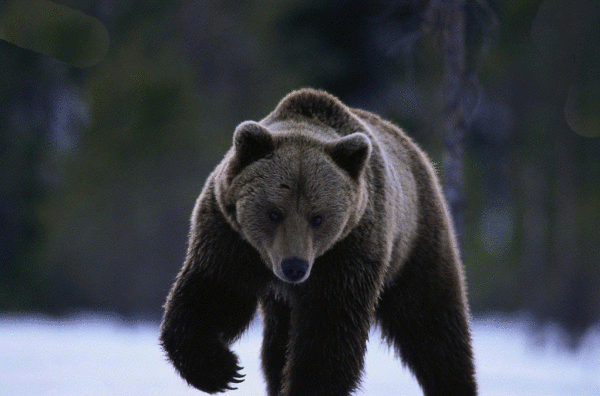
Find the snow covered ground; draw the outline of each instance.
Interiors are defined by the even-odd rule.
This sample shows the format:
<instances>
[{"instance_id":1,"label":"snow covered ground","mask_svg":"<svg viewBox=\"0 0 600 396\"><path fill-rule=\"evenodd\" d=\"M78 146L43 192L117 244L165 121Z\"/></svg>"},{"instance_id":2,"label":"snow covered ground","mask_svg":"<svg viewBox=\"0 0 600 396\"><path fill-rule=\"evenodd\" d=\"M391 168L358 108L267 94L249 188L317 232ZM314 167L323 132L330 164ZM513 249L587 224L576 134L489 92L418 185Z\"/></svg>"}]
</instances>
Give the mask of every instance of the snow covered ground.
<instances>
[{"instance_id":1,"label":"snow covered ground","mask_svg":"<svg viewBox=\"0 0 600 396\"><path fill-rule=\"evenodd\" d=\"M167 362L157 343L158 327L156 323L125 323L110 315L88 314L65 320L55 320L43 317L27 316L0 316L0 396L87 395L145 395L201 395L202 393L186 385ZM473 320L473 336L480 395L495 396L555 396L600 396L600 333L597 329L588 335L580 352L575 354L563 350L558 342L559 332L551 328L545 333L547 341L544 346L536 346L531 343L523 320L503 317ZM356 395L422 395L415 380L380 340L379 335L375 329L371 335L362 390ZM233 347L240 357L246 378L237 391L230 391L226 395L265 395L265 390L259 366L260 326L255 324Z\"/></svg>"}]
</instances>

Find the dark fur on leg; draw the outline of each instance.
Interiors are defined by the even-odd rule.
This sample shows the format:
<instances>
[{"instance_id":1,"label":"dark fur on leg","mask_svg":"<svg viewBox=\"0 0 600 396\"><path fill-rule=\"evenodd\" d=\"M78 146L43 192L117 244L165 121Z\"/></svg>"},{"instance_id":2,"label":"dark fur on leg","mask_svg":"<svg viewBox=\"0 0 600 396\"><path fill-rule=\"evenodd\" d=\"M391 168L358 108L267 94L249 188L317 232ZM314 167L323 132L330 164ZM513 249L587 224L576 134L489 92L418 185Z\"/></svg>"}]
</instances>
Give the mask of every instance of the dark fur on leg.
<instances>
[{"instance_id":1,"label":"dark fur on leg","mask_svg":"<svg viewBox=\"0 0 600 396\"><path fill-rule=\"evenodd\" d=\"M285 365L290 331L290 306L278 298L270 294L262 300L261 305L264 317L263 340L261 352L262 368L266 379L268 394L270 396L279 396L281 390L283 374L283 370Z\"/></svg>"},{"instance_id":2,"label":"dark fur on leg","mask_svg":"<svg viewBox=\"0 0 600 396\"><path fill-rule=\"evenodd\" d=\"M216 203L210 200L199 201L195 210L197 222L192 227L199 227L192 234L185 263L167 298L160 334L161 345L181 376L192 386L209 393L216 393L235 388L235 384L243 381L237 356L228 348L247 328L255 314L261 289L272 276L263 266L257 253L234 232L220 213L215 209ZM213 263L220 263L217 271Z\"/></svg>"}]
</instances>

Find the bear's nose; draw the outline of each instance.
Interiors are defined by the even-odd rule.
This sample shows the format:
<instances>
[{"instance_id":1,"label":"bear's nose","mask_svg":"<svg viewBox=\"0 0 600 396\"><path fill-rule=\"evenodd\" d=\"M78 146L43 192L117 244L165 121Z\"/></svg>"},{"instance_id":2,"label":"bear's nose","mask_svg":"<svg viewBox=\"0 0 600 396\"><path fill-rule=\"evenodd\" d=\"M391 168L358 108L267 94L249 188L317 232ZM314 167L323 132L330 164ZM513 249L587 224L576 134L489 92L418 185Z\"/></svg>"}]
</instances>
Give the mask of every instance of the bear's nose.
<instances>
[{"instance_id":1,"label":"bear's nose","mask_svg":"<svg viewBox=\"0 0 600 396\"><path fill-rule=\"evenodd\" d=\"M281 269L286 281L293 283L299 282L303 280L308 270L309 265L307 261L295 257L284 259L281 263Z\"/></svg>"}]
</instances>

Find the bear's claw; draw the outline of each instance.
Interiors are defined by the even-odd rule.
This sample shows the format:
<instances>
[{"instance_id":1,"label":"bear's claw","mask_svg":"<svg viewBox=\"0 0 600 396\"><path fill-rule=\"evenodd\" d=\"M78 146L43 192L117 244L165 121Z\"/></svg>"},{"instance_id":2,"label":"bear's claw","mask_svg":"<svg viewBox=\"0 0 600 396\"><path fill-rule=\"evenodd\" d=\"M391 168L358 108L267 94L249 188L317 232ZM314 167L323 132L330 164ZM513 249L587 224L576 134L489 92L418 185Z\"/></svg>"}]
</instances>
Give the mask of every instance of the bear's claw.
<instances>
[{"instance_id":1,"label":"bear's claw","mask_svg":"<svg viewBox=\"0 0 600 396\"><path fill-rule=\"evenodd\" d=\"M233 379L230 380L231 383L236 383L234 384L242 383L244 380L245 374L236 373L233 378ZM232 390L236 390L239 388L235 387L234 387L229 384L225 387L225 389ZM236 366L237 370L241 370L244 368L242 367Z\"/></svg>"}]
</instances>

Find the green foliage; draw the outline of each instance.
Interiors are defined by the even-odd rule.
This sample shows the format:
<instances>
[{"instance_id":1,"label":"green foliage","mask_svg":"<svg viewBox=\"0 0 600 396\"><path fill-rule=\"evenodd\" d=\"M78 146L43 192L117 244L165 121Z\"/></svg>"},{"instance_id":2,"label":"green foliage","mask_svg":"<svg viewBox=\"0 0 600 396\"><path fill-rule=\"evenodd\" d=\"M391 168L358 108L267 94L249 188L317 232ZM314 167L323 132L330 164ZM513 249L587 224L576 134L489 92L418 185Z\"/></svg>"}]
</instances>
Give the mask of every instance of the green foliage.
<instances>
[{"instance_id":1,"label":"green foliage","mask_svg":"<svg viewBox=\"0 0 600 396\"><path fill-rule=\"evenodd\" d=\"M44 237L42 226L35 212L36 207L45 197L44 186L39 173L39 167L43 157L42 138L47 119L46 114L35 108L36 101L44 101L46 93L46 74L30 54L23 55L0 63L0 256L0 310L24 310L36 307L43 301L44 295L40 273L41 269L37 258L39 242ZM8 44L0 42L0 51L9 47ZM18 124L23 128L13 129L14 124ZM25 76L36 76L38 81L34 80ZM23 61L27 66L20 66Z\"/></svg>"},{"instance_id":2,"label":"green foliage","mask_svg":"<svg viewBox=\"0 0 600 396\"><path fill-rule=\"evenodd\" d=\"M197 127L203 114L194 91L195 80L187 62L178 51L167 43L150 43L142 39L148 28L142 27L128 35L88 77L83 95L89 105L90 119L86 130L69 155L62 159L65 178L64 186L51 196L41 210L50 235L47 260L58 273L71 280L71 285L58 285L75 288L71 293L81 296L89 304L108 307L122 312L151 311L160 305L160 298L151 291L166 287L171 277L164 269L175 269L175 258L181 257L187 217L193 194L199 190L202 180L201 144L206 144ZM170 241L172 246L157 251L156 240ZM173 223L182 229L171 230Z\"/></svg>"}]
</instances>

